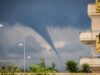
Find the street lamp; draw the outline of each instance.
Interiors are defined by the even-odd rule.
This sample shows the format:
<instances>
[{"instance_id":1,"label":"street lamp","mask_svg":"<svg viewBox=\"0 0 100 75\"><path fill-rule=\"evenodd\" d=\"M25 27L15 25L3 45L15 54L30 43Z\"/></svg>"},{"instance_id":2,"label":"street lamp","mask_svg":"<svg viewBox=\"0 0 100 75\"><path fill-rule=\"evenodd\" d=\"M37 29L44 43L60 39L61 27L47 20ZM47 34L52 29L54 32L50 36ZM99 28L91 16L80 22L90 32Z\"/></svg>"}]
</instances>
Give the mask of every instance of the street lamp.
<instances>
[{"instance_id":1,"label":"street lamp","mask_svg":"<svg viewBox=\"0 0 100 75\"><path fill-rule=\"evenodd\" d=\"M25 38L23 43L19 43L18 45L23 47L24 49L24 71L25 73L26 65L26 49L25 40Z\"/></svg>"},{"instance_id":2,"label":"street lamp","mask_svg":"<svg viewBox=\"0 0 100 75\"><path fill-rule=\"evenodd\" d=\"M25 39L20 32L15 29L12 29L21 35L23 39L23 43L20 43L17 45L22 46L23 46L24 50L24 73L25 71L26 66L25 63L25 58L26 54L25 47L26 49L25 44ZM5 26L2 24L0 24L0 27L3 28ZM9 29L9 27L6 28Z\"/></svg>"},{"instance_id":3,"label":"street lamp","mask_svg":"<svg viewBox=\"0 0 100 75\"><path fill-rule=\"evenodd\" d=\"M31 59L31 56L27 56L28 59Z\"/></svg>"},{"instance_id":4,"label":"street lamp","mask_svg":"<svg viewBox=\"0 0 100 75\"><path fill-rule=\"evenodd\" d=\"M18 45L24 47L24 71L25 73L26 65L26 58L30 59L32 57L30 56L26 57L26 49L25 40L23 45L23 43L19 43Z\"/></svg>"},{"instance_id":5,"label":"street lamp","mask_svg":"<svg viewBox=\"0 0 100 75\"><path fill-rule=\"evenodd\" d=\"M0 27L3 27L2 23L1 25L0 23Z\"/></svg>"}]
</instances>

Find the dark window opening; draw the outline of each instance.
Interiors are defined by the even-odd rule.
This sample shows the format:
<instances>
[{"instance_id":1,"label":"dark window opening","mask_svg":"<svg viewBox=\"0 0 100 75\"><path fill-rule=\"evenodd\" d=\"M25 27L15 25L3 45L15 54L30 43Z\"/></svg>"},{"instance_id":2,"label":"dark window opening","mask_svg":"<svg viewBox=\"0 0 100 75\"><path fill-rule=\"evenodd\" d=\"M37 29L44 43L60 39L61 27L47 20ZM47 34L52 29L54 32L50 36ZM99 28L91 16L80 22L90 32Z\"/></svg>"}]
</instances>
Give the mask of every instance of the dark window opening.
<instances>
[{"instance_id":1,"label":"dark window opening","mask_svg":"<svg viewBox=\"0 0 100 75\"><path fill-rule=\"evenodd\" d=\"M99 2L100 2L100 0L96 1Z\"/></svg>"}]
</instances>

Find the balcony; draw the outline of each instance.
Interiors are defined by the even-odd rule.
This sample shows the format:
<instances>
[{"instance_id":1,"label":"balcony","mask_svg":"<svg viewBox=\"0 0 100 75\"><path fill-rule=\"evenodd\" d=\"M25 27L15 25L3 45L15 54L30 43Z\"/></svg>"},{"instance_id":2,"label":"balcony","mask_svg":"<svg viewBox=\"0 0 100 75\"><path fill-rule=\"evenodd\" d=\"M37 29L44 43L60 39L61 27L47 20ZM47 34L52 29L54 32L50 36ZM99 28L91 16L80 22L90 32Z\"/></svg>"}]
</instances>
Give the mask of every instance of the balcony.
<instances>
[{"instance_id":1,"label":"balcony","mask_svg":"<svg viewBox=\"0 0 100 75\"><path fill-rule=\"evenodd\" d=\"M96 42L96 35L100 34L99 33L99 32L94 31L96 32L86 31L88 32L81 32L80 35L80 41L85 44L89 45L97 43Z\"/></svg>"},{"instance_id":2,"label":"balcony","mask_svg":"<svg viewBox=\"0 0 100 75\"><path fill-rule=\"evenodd\" d=\"M95 3L90 3L88 6L88 14L89 16L93 16L100 15L100 13L97 12L96 8L97 8Z\"/></svg>"},{"instance_id":3,"label":"balcony","mask_svg":"<svg viewBox=\"0 0 100 75\"><path fill-rule=\"evenodd\" d=\"M81 57L80 60L80 65L84 64L85 63L89 64L91 68L92 67L100 67L100 57Z\"/></svg>"}]
</instances>

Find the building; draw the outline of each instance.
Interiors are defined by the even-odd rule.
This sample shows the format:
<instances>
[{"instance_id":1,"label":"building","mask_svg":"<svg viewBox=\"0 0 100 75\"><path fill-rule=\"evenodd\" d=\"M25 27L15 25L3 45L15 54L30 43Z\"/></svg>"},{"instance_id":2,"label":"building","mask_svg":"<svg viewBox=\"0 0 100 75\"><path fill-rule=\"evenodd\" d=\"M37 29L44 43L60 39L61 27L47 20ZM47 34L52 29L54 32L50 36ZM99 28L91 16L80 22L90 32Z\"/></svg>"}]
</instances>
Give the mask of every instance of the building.
<instances>
[{"instance_id":1,"label":"building","mask_svg":"<svg viewBox=\"0 0 100 75\"><path fill-rule=\"evenodd\" d=\"M96 1L97 2L88 4L88 15L91 19L91 30L89 31L81 32L80 35L80 40L83 44L87 45L91 45L92 46L91 51L91 56L87 57L81 57L80 59L80 63L81 65L85 63L88 63L90 65L92 73L93 72L100 72L100 57L96 55L95 55L94 51L98 53L99 55L100 51L100 43L99 45L100 39L100 0L96 0Z\"/></svg>"}]
</instances>

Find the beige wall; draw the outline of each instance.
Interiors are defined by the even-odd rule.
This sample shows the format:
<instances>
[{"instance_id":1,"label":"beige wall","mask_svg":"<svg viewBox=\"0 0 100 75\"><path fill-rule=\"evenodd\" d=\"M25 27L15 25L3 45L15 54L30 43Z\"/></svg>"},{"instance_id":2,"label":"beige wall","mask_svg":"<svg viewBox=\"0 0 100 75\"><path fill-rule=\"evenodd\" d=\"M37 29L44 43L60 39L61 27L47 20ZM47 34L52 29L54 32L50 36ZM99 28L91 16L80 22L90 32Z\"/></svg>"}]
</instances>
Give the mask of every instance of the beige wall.
<instances>
[{"instance_id":1,"label":"beige wall","mask_svg":"<svg viewBox=\"0 0 100 75\"><path fill-rule=\"evenodd\" d=\"M95 13L96 11L96 5L94 3L90 3L89 5L88 3L88 8L87 11L88 9L88 14Z\"/></svg>"},{"instance_id":2,"label":"beige wall","mask_svg":"<svg viewBox=\"0 0 100 75\"><path fill-rule=\"evenodd\" d=\"M91 25L92 31L99 30L100 30L100 13L96 13L96 7L95 3L91 3L93 4L89 4L88 7L88 15L90 16L91 20Z\"/></svg>"},{"instance_id":3,"label":"beige wall","mask_svg":"<svg viewBox=\"0 0 100 75\"><path fill-rule=\"evenodd\" d=\"M92 23L91 22L92 31L98 31L96 30L100 31L100 15L96 15L98 16L93 16L91 17L91 21Z\"/></svg>"},{"instance_id":4,"label":"beige wall","mask_svg":"<svg viewBox=\"0 0 100 75\"><path fill-rule=\"evenodd\" d=\"M80 65L84 64L85 63L86 63L93 67L93 66L97 67L95 66L100 67L100 58L90 58L86 57L85 59L84 57L80 59Z\"/></svg>"}]
</instances>

